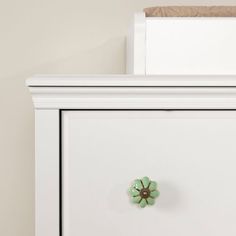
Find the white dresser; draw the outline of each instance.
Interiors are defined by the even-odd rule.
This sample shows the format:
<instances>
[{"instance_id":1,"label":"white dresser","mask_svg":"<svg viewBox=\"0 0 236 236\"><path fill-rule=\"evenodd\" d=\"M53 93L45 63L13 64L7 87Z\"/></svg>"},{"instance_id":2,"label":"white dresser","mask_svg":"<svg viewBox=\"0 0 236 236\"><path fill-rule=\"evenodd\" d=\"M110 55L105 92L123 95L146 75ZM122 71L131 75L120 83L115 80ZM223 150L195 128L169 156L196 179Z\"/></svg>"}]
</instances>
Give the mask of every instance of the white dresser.
<instances>
[{"instance_id":1,"label":"white dresser","mask_svg":"<svg viewBox=\"0 0 236 236\"><path fill-rule=\"evenodd\" d=\"M211 236L236 236L236 188L236 76L128 76L78 76L39 76L29 79L27 83L33 98L35 108L36 178L36 236L157 236ZM153 204L143 208L131 202L133 198L128 191L134 180L146 176L156 181L160 195Z\"/></svg>"}]
</instances>

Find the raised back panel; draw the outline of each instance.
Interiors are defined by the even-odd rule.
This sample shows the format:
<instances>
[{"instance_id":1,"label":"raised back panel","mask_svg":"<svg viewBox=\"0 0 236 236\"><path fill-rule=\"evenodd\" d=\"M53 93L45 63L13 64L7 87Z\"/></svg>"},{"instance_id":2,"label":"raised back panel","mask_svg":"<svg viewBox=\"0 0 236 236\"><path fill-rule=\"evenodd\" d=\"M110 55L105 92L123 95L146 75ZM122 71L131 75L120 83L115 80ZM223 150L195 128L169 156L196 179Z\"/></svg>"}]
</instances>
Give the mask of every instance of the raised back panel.
<instances>
[{"instance_id":1,"label":"raised back panel","mask_svg":"<svg viewBox=\"0 0 236 236\"><path fill-rule=\"evenodd\" d=\"M160 18L156 19L151 18L147 18L146 23L146 74L236 74L236 48L235 44L236 40L236 18Z\"/></svg>"},{"instance_id":2,"label":"raised back panel","mask_svg":"<svg viewBox=\"0 0 236 236\"><path fill-rule=\"evenodd\" d=\"M176 18L172 17L145 17L144 14L136 14L135 19L134 28L132 32L133 36L128 40L129 46L127 61L129 73L150 75L157 74L167 75L180 74L182 75L187 74L210 75L208 74L223 75L236 74L236 19L233 17L207 17L181 17Z\"/></svg>"}]
</instances>

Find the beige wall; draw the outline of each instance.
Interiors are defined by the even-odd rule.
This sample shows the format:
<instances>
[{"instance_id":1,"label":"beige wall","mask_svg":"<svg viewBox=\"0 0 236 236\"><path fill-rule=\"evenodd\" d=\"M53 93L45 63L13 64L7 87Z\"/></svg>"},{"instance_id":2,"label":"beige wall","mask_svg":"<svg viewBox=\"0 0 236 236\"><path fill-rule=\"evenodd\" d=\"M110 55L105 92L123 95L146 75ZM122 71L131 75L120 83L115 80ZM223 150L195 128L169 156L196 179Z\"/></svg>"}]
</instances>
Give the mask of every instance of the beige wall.
<instances>
[{"instance_id":1,"label":"beige wall","mask_svg":"<svg viewBox=\"0 0 236 236\"><path fill-rule=\"evenodd\" d=\"M125 37L128 24L134 12L141 11L143 7L158 5L170 5L189 4L193 5L236 4L233 0L210 1L186 0L164 0L160 1L148 0L83 0L0 0L0 104L1 108L0 127L0 236L34 236L34 120L33 107L30 95L24 84L25 79L33 74L46 73L125 73Z\"/></svg>"}]
</instances>

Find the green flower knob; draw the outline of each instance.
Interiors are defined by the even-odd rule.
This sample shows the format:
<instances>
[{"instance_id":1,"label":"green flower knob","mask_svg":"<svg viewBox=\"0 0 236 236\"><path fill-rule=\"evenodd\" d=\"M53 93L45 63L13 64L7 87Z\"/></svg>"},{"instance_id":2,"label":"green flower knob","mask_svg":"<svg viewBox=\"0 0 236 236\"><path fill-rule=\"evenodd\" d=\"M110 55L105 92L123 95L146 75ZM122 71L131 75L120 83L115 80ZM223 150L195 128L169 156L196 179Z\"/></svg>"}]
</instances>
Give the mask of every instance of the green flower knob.
<instances>
[{"instance_id":1,"label":"green flower knob","mask_svg":"<svg viewBox=\"0 0 236 236\"><path fill-rule=\"evenodd\" d=\"M157 189L157 184L155 181L151 181L148 177L144 177L141 179L136 179L129 190L132 202L139 205L142 208L146 207L148 205L154 205L155 203L155 198L157 198L160 194L160 193Z\"/></svg>"}]
</instances>

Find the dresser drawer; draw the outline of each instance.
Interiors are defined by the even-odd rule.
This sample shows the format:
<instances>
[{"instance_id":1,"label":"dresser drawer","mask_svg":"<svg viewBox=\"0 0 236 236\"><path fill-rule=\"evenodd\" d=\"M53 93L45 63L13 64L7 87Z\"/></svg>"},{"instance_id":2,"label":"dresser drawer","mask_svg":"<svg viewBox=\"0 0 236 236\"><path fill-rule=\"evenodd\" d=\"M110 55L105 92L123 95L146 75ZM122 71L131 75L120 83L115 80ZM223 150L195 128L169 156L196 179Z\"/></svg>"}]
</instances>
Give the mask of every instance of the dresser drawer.
<instances>
[{"instance_id":1,"label":"dresser drawer","mask_svg":"<svg viewBox=\"0 0 236 236\"><path fill-rule=\"evenodd\" d=\"M236 164L236 111L218 110L207 111L199 110L182 110L176 111L154 110L74 110L61 112L61 198L62 236L92 236L96 235L103 236L141 236L145 235L154 236L158 235L163 236L207 236L211 235L218 236L236 236L236 230L235 222L236 216L236 191L234 187L236 178L235 168ZM131 202L132 199L128 191L134 180L146 176L156 181L161 195L155 199L155 205L149 205L143 208Z\"/></svg>"}]
</instances>

